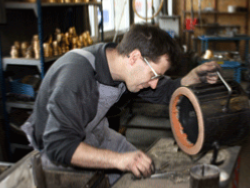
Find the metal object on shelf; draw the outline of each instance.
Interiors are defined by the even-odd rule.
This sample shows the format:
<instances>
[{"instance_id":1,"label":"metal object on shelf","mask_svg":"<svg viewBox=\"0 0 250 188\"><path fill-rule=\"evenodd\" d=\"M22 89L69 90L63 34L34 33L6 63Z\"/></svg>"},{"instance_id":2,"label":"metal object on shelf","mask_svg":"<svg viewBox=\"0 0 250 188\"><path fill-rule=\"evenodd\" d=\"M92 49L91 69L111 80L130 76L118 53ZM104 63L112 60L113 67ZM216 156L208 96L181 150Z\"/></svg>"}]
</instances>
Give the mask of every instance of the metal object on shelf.
<instances>
[{"instance_id":1,"label":"metal object on shelf","mask_svg":"<svg viewBox=\"0 0 250 188\"><path fill-rule=\"evenodd\" d=\"M213 52L211 50L207 49L205 52L204 56L203 54L203 59L211 59L213 56Z\"/></svg>"},{"instance_id":2,"label":"metal object on shelf","mask_svg":"<svg viewBox=\"0 0 250 188\"><path fill-rule=\"evenodd\" d=\"M93 42L90 36L90 35L89 31L86 31L82 33L82 35L83 39L81 40L85 41L84 44L84 46L87 45L85 46L92 45Z\"/></svg>"},{"instance_id":3,"label":"metal object on shelf","mask_svg":"<svg viewBox=\"0 0 250 188\"><path fill-rule=\"evenodd\" d=\"M46 2L51 3L58 3L58 1L56 0L46 0Z\"/></svg>"},{"instance_id":4,"label":"metal object on shelf","mask_svg":"<svg viewBox=\"0 0 250 188\"><path fill-rule=\"evenodd\" d=\"M11 58L18 58L19 57L19 53L18 49L14 44L11 48L10 54L11 56Z\"/></svg>"},{"instance_id":5,"label":"metal object on shelf","mask_svg":"<svg viewBox=\"0 0 250 188\"><path fill-rule=\"evenodd\" d=\"M66 39L66 38L65 34L61 34L61 38L62 36L61 41L61 49L62 53L67 53L65 52L69 51L69 43Z\"/></svg>"},{"instance_id":6,"label":"metal object on shelf","mask_svg":"<svg viewBox=\"0 0 250 188\"><path fill-rule=\"evenodd\" d=\"M236 11L236 6L230 5L228 5L227 9L229 13L235 13Z\"/></svg>"},{"instance_id":7,"label":"metal object on shelf","mask_svg":"<svg viewBox=\"0 0 250 188\"><path fill-rule=\"evenodd\" d=\"M32 58L33 58L33 47L30 45L27 49L25 53L25 56L24 57L29 59Z\"/></svg>"},{"instance_id":8,"label":"metal object on shelf","mask_svg":"<svg viewBox=\"0 0 250 188\"><path fill-rule=\"evenodd\" d=\"M86 31L87 39L88 45L92 45L93 43L92 39L91 39L89 31Z\"/></svg>"},{"instance_id":9,"label":"metal object on shelf","mask_svg":"<svg viewBox=\"0 0 250 188\"><path fill-rule=\"evenodd\" d=\"M51 57L52 56L52 52L50 44L46 42L47 43L43 43L44 53L44 57Z\"/></svg>"},{"instance_id":10,"label":"metal object on shelf","mask_svg":"<svg viewBox=\"0 0 250 188\"><path fill-rule=\"evenodd\" d=\"M56 56L60 55L59 44L58 46L58 41L53 41L53 55Z\"/></svg>"},{"instance_id":11,"label":"metal object on shelf","mask_svg":"<svg viewBox=\"0 0 250 188\"><path fill-rule=\"evenodd\" d=\"M53 40L53 38L51 34L50 33L48 40L46 41L50 44L52 44Z\"/></svg>"},{"instance_id":12,"label":"metal object on shelf","mask_svg":"<svg viewBox=\"0 0 250 188\"><path fill-rule=\"evenodd\" d=\"M21 53L22 57L25 57L26 56L26 52L29 46L29 43L26 41L25 41L21 43Z\"/></svg>"},{"instance_id":13,"label":"metal object on shelf","mask_svg":"<svg viewBox=\"0 0 250 188\"><path fill-rule=\"evenodd\" d=\"M68 45L69 47L70 43L69 36L70 38L69 33L70 32L65 32L64 37L65 35L65 41L66 45Z\"/></svg>"},{"instance_id":14,"label":"metal object on shelf","mask_svg":"<svg viewBox=\"0 0 250 188\"><path fill-rule=\"evenodd\" d=\"M77 36L75 27L70 27L69 30L69 34L73 37Z\"/></svg>"},{"instance_id":15,"label":"metal object on shelf","mask_svg":"<svg viewBox=\"0 0 250 188\"><path fill-rule=\"evenodd\" d=\"M84 40L87 41L88 39L87 33L85 32L83 32L82 35Z\"/></svg>"},{"instance_id":16,"label":"metal object on shelf","mask_svg":"<svg viewBox=\"0 0 250 188\"><path fill-rule=\"evenodd\" d=\"M21 46L20 42L19 41L15 41L14 43L14 47L15 45L17 49L20 50Z\"/></svg>"},{"instance_id":17,"label":"metal object on shelf","mask_svg":"<svg viewBox=\"0 0 250 188\"><path fill-rule=\"evenodd\" d=\"M72 40L72 49L78 48L77 42L78 44L78 38L77 37L73 37Z\"/></svg>"},{"instance_id":18,"label":"metal object on shelf","mask_svg":"<svg viewBox=\"0 0 250 188\"><path fill-rule=\"evenodd\" d=\"M61 32L60 28L56 28L55 31L55 36L54 34L55 38L56 38L58 34L62 33Z\"/></svg>"},{"instance_id":19,"label":"metal object on shelf","mask_svg":"<svg viewBox=\"0 0 250 188\"><path fill-rule=\"evenodd\" d=\"M87 42L84 38L83 35L80 35L79 38L81 48L82 47L86 47L87 46Z\"/></svg>"},{"instance_id":20,"label":"metal object on shelf","mask_svg":"<svg viewBox=\"0 0 250 188\"><path fill-rule=\"evenodd\" d=\"M232 94L230 94L225 84L219 81L215 84L197 84L185 87L180 87L173 93L170 104L170 117L172 130L175 138L180 148L186 153L190 155L195 155L210 150L214 149L214 143L216 142L220 146L240 145L248 135L248 133L250 122L250 108L247 96L245 92L237 82L231 80L227 82L230 88L232 88Z\"/></svg>"},{"instance_id":21,"label":"metal object on shelf","mask_svg":"<svg viewBox=\"0 0 250 188\"><path fill-rule=\"evenodd\" d=\"M40 57L40 52L39 39L38 35L34 35L33 37L32 44L34 53L34 57L35 59L39 59Z\"/></svg>"},{"instance_id":22,"label":"metal object on shelf","mask_svg":"<svg viewBox=\"0 0 250 188\"><path fill-rule=\"evenodd\" d=\"M62 39L62 34L60 33L56 35L56 40L58 43L59 45L61 43Z\"/></svg>"},{"instance_id":23,"label":"metal object on shelf","mask_svg":"<svg viewBox=\"0 0 250 188\"><path fill-rule=\"evenodd\" d=\"M37 1L35 0L25 0L25 2L34 3Z\"/></svg>"}]
</instances>

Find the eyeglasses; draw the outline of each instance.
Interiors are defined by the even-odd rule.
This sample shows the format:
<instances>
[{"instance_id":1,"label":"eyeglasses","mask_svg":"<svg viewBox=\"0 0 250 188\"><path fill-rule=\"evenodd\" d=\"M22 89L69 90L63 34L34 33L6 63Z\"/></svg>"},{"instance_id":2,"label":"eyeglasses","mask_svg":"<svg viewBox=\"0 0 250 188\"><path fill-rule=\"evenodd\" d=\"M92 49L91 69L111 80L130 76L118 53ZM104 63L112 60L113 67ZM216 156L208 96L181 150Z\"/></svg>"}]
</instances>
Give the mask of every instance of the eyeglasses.
<instances>
[{"instance_id":1,"label":"eyeglasses","mask_svg":"<svg viewBox=\"0 0 250 188\"><path fill-rule=\"evenodd\" d=\"M144 57L143 58L143 59L145 62L151 69L154 74L154 75L155 76L151 77L151 80L163 78L161 77L165 77L163 75L159 74L157 74L155 70L153 68L149 63L147 59Z\"/></svg>"}]
</instances>

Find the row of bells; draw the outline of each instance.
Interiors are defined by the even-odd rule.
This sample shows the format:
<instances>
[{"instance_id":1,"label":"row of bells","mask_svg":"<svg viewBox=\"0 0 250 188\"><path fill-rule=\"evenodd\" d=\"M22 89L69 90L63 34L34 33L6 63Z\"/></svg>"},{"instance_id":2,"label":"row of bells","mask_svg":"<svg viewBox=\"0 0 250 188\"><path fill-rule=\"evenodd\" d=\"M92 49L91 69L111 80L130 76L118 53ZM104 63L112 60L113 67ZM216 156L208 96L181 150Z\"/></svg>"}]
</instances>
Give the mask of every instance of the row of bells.
<instances>
[{"instance_id":1,"label":"row of bells","mask_svg":"<svg viewBox=\"0 0 250 188\"><path fill-rule=\"evenodd\" d=\"M46 3L84 3L95 2L95 0L41 0L41 2ZM25 0L25 2L30 2L33 3L37 1L35 0Z\"/></svg>"},{"instance_id":2,"label":"row of bells","mask_svg":"<svg viewBox=\"0 0 250 188\"><path fill-rule=\"evenodd\" d=\"M75 28L76 27L70 27L68 31L68 32L63 33L57 28L55 32L55 36L54 38L50 35L48 40L47 41L43 43L44 57L51 57L61 55L72 49L85 47L91 45L93 42L90 36L89 31L84 32L79 35L77 35ZM26 58L32 58L39 59L40 57L40 50L39 39L38 35L34 35L32 40L31 45L27 42L26 41L21 43L19 41L15 41L12 47L11 48L11 53L10 51L11 58L17 58L21 57Z\"/></svg>"}]
</instances>

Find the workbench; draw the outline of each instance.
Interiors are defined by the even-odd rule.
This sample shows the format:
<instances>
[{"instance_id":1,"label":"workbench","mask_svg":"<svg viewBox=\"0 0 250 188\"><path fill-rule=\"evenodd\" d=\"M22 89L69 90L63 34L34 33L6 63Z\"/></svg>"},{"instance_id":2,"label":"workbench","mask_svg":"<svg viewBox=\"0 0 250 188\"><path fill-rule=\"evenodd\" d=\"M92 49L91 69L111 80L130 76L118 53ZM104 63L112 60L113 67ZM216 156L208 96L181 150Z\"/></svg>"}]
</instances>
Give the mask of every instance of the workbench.
<instances>
[{"instance_id":1,"label":"workbench","mask_svg":"<svg viewBox=\"0 0 250 188\"><path fill-rule=\"evenodd\" d=\"M132 178L135 177L130 173L126 173L111 187L114 188L164 188L189 188L189 184L190 178L189 173L189 169L193 166L197 164L209 164L212 158L212 152L209 152L197 161L192 158L181 151L179 149L175 142L172 138L161 138L155 143L150 147L146 153L151 157L155 164L156 171L169 172L169 175L164 177L158 178L136 179ZM237 161L238 156L241 146L235 146L222 149L220 149L218 154L217 161L225 161L220 165L218 165L220 172L220 188L226 188L231 180L235 165Z\"/></svg>"}]
</instances>

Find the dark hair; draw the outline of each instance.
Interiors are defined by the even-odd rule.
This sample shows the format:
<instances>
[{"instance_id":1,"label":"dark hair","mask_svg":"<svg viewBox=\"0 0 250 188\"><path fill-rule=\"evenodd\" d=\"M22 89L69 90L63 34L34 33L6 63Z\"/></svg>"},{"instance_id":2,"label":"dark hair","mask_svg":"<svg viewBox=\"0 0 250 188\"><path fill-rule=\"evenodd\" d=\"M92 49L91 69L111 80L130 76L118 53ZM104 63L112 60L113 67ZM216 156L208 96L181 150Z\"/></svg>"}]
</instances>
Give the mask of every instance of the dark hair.
<instances>
[{"instance_id":1,"label":"dark hair","mask_svg":"<svg viewBox=\"0 0 250 188\"><path fill-rule=\"evenodd\" d=\"M131 52L136 49L138 49L143 57L146 57L156 63L159 57L165 54L166 54L170 57L170 61L172 66L172 69L176 64L177 66L178 58L180 55L180 49L176 41L165 31L156 26L151 25L147 25L135 24L137 25L132 25L132 26L128 32L123 36L123 38L119 44L118 43L117 49L118 53L122 55L127 55Z\"/></svg>"}]
</instances>

